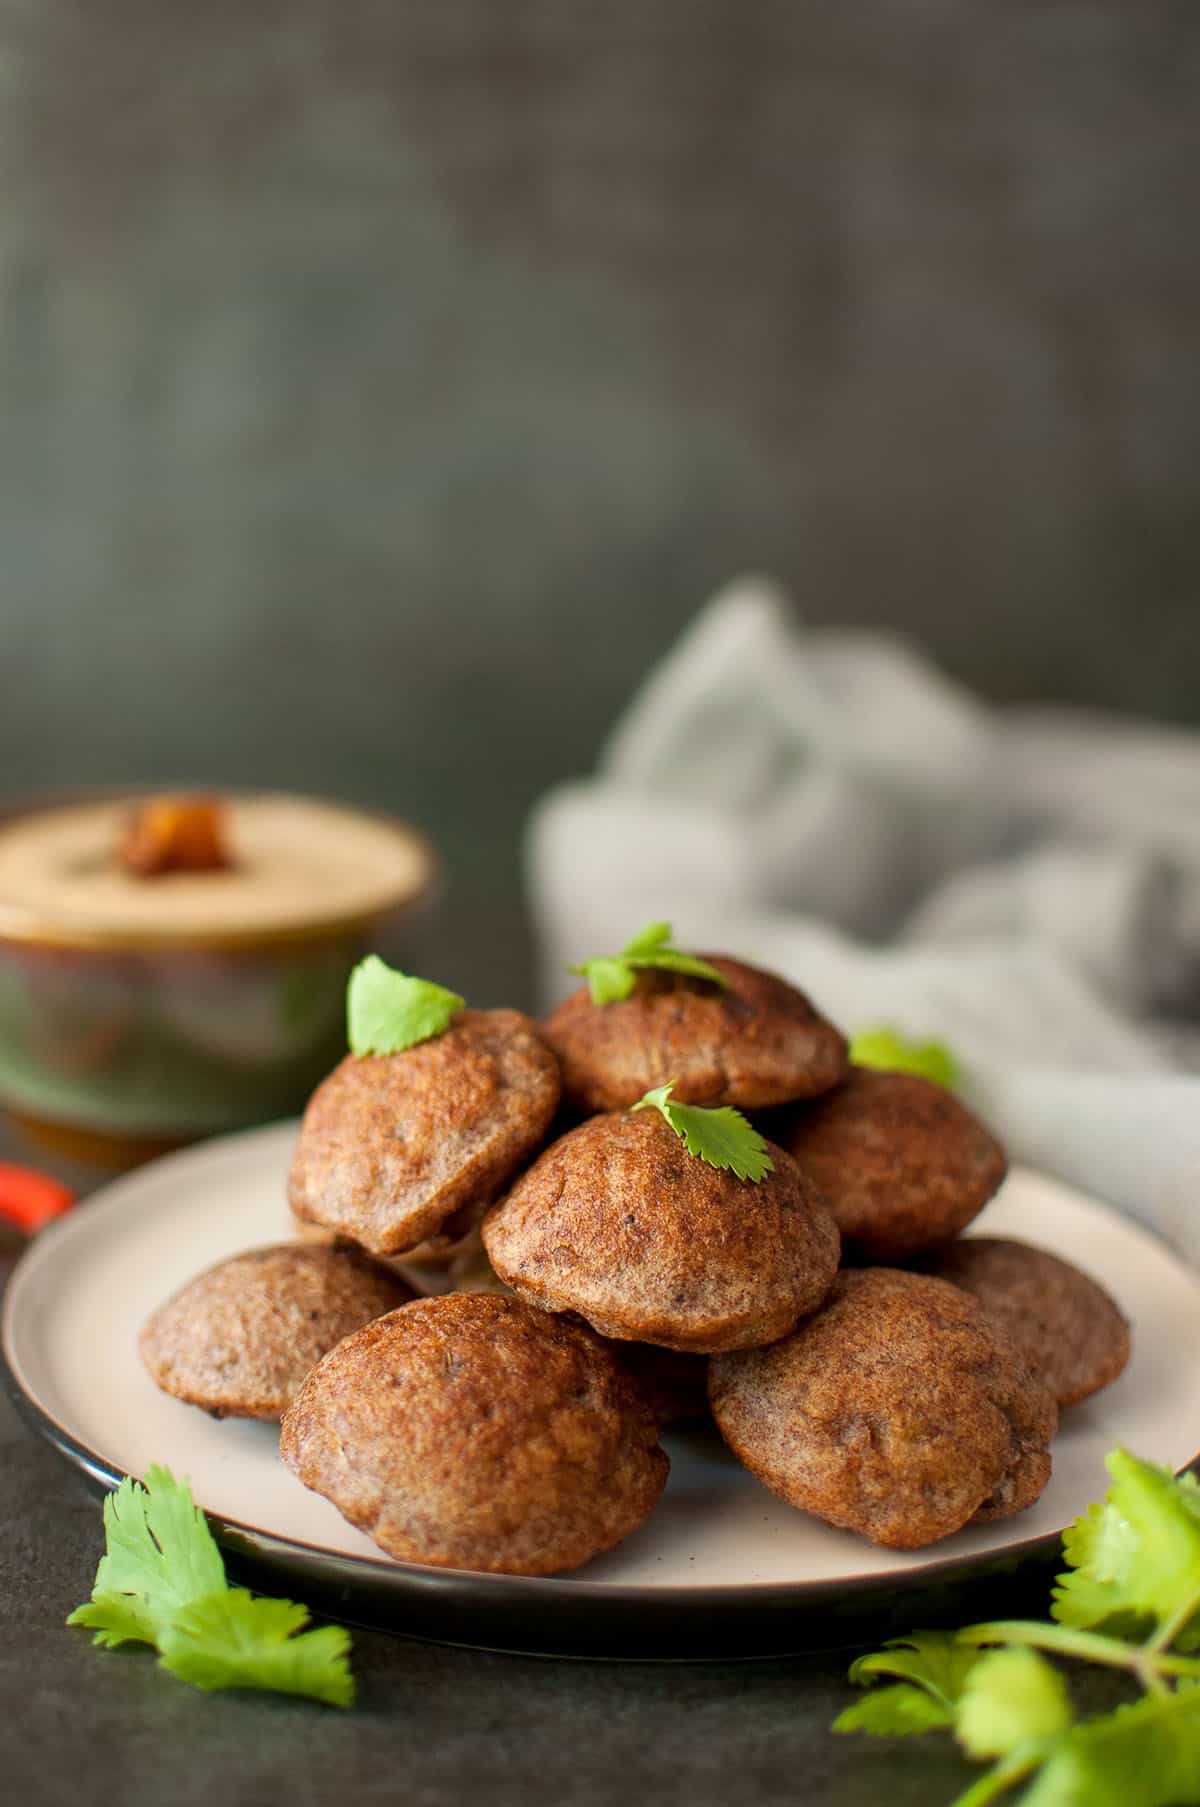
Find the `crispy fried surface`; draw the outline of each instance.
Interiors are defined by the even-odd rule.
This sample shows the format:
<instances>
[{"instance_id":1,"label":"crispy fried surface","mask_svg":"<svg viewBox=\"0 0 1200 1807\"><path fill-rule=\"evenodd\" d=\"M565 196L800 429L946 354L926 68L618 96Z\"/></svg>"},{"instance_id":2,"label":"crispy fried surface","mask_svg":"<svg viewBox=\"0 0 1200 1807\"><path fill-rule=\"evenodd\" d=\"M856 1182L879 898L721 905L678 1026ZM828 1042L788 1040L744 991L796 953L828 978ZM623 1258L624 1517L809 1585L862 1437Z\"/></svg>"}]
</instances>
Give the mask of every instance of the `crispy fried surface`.
<instances>
[{"instance_id":1,"label":"crispy fried surface","mask_svg":"<svg viewBox=\"0 0 1200 1807\"><path fill-rule=\"evenodd\" d=\"M928 1276L877 1268L843 1271L826 1304L773 1347L716 1357L710 1364L710 1402L721 1434L743 1463L788 1503L891 1548L918 1548L951 1534L977 1516L1002 1517L1034 1501L1050 1476L1049 1442L1057 1425L1053 1399L1027 1372L1015 1349L968 1294Z\"/></svg>"},{"instance_id":2,"label":"crispy fried surface","mask_svg":"<svg viewBox=\"0 0 1200 1807\"><path fill-rule=\"evenodd\" d=\"M483 1221L483 1241L496 1272L516 1293L549 1311L575 1311L606 1336L702 1353L772 1342L821 1301L833 1281L840 1251L837 1231L816 1190L782 1150L771 1149L776 1169L755 1185L694 1158L657 1111L615 1113L591 1119L550 1146Z\"/></svg>"},{"instance_id":3,"label":"crispy fried surface","mask_svg":"<svg viewBox=\"0 0 1200 1807\"><path fill-rule=\"evenodd\" d=\"M950 1092L918 1076L854 1067L843 1084L823 1098L766 1125L817 1184L833 1212L852 1258L882 1263L903 1261L958 1234L979 1212L1001 1184L1007 1168L1003 1148L982 1125Z\"/></svg>"},{"instance_id":4,"label":"crispy fried surface","mask_svg":"<svg viewBox=\"0 0 1200 1807\"><path fill-rule=\"evenodd\" d=\"M346 1339L316 1368L284 1421L280 1451L303 1483L326 1497L391 1555L410 1562L540 1576L572 1569L628 1536L649 1515L665 1484L668 1466L651 1412L631 1378L595 1335L585 1328L533 1310L516 1299L484 1294L463 1294L418 1301Z\"/></svg>"},{"instance_id":5,"label":"crispy fried surface","mask_svg":"<svg viewBox=\"0 0 1200 1807\"><path fill-rule=\"evenodd\" d=\"M140 1354L151 1376L162 1389L217 1416L279 1419L309 1371L341 1338L411 1299L411 1289L359 1253L309 1244L288 1244L249 1251L215 1265L188 1283L149 1318L140 1335Z\"/></svg>"},{"instance_id":6,"label":"crispy fried surface","mask_svg":"<svg viewBox=\"0 0 1200 1807\"><path fill-rule=\"evenodd\" d=\"M678 1101L757 1108L815 1095L834 1085L846 1073L846 1041L802 993L778 977L727 957L704 955L727 978L725 989L704 981L651 971L641 972L630 999L600 1006L592 1003L586 986L564 1001L544 1023L543 1032L561 1061L565 1100L581 1112L611 1111L632 1105L649 1089L673 1079Z\"/></svg>"},{"instance_id":7,"label":"crispy fried surface","mask_svg":"<svg viewBox=\"0 0 1200 1807\"><path fill-rule=\"evenodd\" d=\"M949 1245L924 1261L921 1266L973 1294L1017 1346L1032 1373L1048 1387L1062 1409L1088 1397L1116 1379L1129 1361L1130 1326L1111 1297L1099 1284L1071 1264L1043 1250L1010 1238L970 1237Z\"/></svg>"},{"instance_id":8,"label":"crispy fried surface","mask_svg":"<svg viewBox=\"0 0 1200 1807\"><path fill-rule=\"evenodd\" d=\"M541 1142L559 1101L560 1081L556 1060L530 1019L513 1010L465 1010L444 1034L393 1056L346 1057L314 1093L306 1111L289 1181L288 1198L295 1215L338 1231L379 1256L408 1252L448 1227L456 1238Z\"/></svg>"}]
</instances>

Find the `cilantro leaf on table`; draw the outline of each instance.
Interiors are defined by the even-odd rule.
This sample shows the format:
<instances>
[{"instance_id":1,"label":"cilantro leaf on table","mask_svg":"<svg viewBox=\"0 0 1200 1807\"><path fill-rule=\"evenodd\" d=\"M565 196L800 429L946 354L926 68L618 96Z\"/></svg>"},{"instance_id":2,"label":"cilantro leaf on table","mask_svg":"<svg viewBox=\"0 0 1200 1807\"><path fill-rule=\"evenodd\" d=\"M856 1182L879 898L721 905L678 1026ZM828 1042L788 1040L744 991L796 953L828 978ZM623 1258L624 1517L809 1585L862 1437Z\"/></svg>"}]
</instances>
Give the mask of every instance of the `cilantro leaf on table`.
<instances>
[{"instance_id":1,"label":"cilantro leaf on table","mask_svg":"<svg viewBox=\"0 0 1200 1807\"><path fill-rule=\"evenodd\" d=\"M1074 1718L1064 1678L1049 1662L1027 1647L997 1649L981 1656L969 1669L957 1708L955 1733L968 1754L977 1758L1006 1757L1023 1746L1039 1743L1069 1729Z\"/></svg>"},{"instance_id":2,"label":"cilantro leaf on table","mask_svg":"<svg viewBox=\"0 0 1200 1807\"><path fill-rule=\"evenodd\" d=\"M1051 1612L1061 1625L1079 1628L1115 1625L1129 1635L1148 1621L1171 1627L1171 1641L1179 1651L1188 1651L1200 1645L1200 1488L1190 1474L1177 1479L1169 1470L1143 1461L1118 1447L1105 1460L1113 1481L1103 1502L1094 1505L1064 1534L1064 1555L1069 1567L1057 1580Z\"/></svg>"},{"instance_id":3,"label":"cilantro leaf on table","mask_svg":"<svg viewBox=\"0 0 1200 1807\"><path fill-rule=\"evenodd\" d=\"M931 1694L905 1683L875 1688L843 1710L832 1723L832 1731L839 1733L859 1732L880 1736L909 1736L953 1726L954 1714Z\"/></svg>"},{"instance_id":4,"label":"cilantro leaf on table","mask_svg":"<svg viewBox=\"0 0 1200 1807\"><path fill-rule=\"evenodd\" d=\"M1200 1689L1181 1687L1173 1693L1153 1694L1094 1720L1077 1725L1056 1742L1023 1800L1023 1807L1182 1807L1200 1800Z\"/></svg>"},{"instance_id":5,"label":"cilantro leaf on table","mask_svg":"<svg viewBox=\"0 0 1200 1807\"><path fill-rule=\"evenodd\" d=\"M173 1675L205 1691L237 1687L304 1695L338 1707L350 1707L354 1697L354 1682L348 1666L349 1633L339 1625L305 1630L310 1618L304 1607L285 1600L255 1596L246 1589L225 1587L185 1606L160 1638L161 1662Z\"/></svg>"},{"instance_id":6,"label":"cilantro leaf on table","mask_svg":"<svg viewBox=\"0 0 1200 1807\"><path fill-rule=\"evenodd\" d=\"M395 1054L442 1034L465 1003L463 998L436 983L411 976L391 967L376 955L370 955L357 964L351 973L347 991L347 1026L349 1047L355 1056Z\"/></svg>"},{"instance_id":7,"label":"cilantro leaf on table","mask_svg":"<svg viewBox=\"0 0 1200 1807\"><path fill-rule=\"evenodd\" d=\"M151 1465L144 1486L127 1477L103 1502L106 1553L99 1562L91 1601L74 1610L67 1622L93 1628L96 1643L111 1648L129 1640L154 1644L181 1609L224 1585L224 1565L213 1537L186 1484L176 1483L168 1470Z\"/></svg>"},{"instance_id":8,"label":"cilantro leaf on table","mask_svg":"<svg viewBox=\"0 0 1200 1807\"><path fill-rule=\"evenodd\" d=\"M1200 1645L1200 1490L1191 1476L1179 1477L1118 1447L1106 1459L1112 1481L1104 1499L1075 1521L1063 1538L1068 1571L1058 1578L1051 1620L1016 1620L973 1625L957 1633L919 1633L855 1662L849 1679L860 1683L881 1674L902 1678L842 1712L834 1730L902 1734L950 1726L969 1757L993 1762L952 1806L983 1807L1025 1784L1021 1807L1183 1807L1200 1800L1200 1658L1186 1653ZM1114 1670L1145 1690L1141 1699L1082 1723L1076 1720L1064 1677L1039 1651Z\"/></svg>"},{"instance_id":9,"label":"cilantro leaf on table","mask_svg":"<svg viewBox=\"0 0 1200 1807\"><path fill-rule=\"evenodd\" d=\"M726 982L721 973L709 963L671 945L671 925L665 922L651 922L638 931L618 954L598 957L570 966L568 970L587 979L593 1003L601 1005L626 999L634 990L638 971L651 969L671 972L706 980L722 987Z\"/></svg>"},{"instance_id":10,"label":"cilantro leaf on table","mask_svg":"<svg viewBox=\"0 0 1200 1807\"><path fill-rule=\"evenodd\" d=\"M970 1672L983 1660L979 1652L957 1643L952 1632L924 1631L887 1642L883 1650L858 1657L849 1670L850 1681L872 1690L840 1714L831 1728L838 1732L861 1731L878 1735L909 1735L955 1724L955 1710ZM881 1675L902 1678L890 1687L871 1688L873 1681Z\"/></svg>"},{"instance_id":11,"label":"cilantro leaf on table","mask_svg":"<svg viewBox=\"0 0 1200 1807\"><path fill-rule=\"evenodd\" d=\"M717 1169L731 1171L740 1179L758 1183L775 1167L764 1139L742 1113L729 1106L710 1108L677 1103L669 1097L675 1081L650 1090L631 1108L635 1111L648 1108L656 1108L674 1132L683 1140L688 1152Z\"/></svg>"},{"instance_id":12,"label":"cilantro leaf on table","mask_svg":"<svg viewBox=\"0 0 1200 1807\"><path fill-rule=\"evenodd\" d=\"M337 1707L352 1704L354 1683L348 1667L349 1634L337 1625L308 1630L308 1610L289 1601L263 1598L227 1585L220 1551L186 1481L176 1481L168 1469L152 1464L142 1484L128 1477L104 1502L106 1552L98 1566L91 1600L70 1614L66 1623L93 1629L95 1643L108 1649L133 1640L156 1647L164 1669L202 1689L248 1687L308 1696Z\"/></svg>"},{"instance_id":13,"label":"cilantro leaf on table","mask_svg":"<svg viewBox=\"0 0 1200 1807\"><path fill-rule=\"evenodd\" d=\"M939 1041L918 1042L907 1038L891 1026L879 1026L856 1031L850 1039L849 1057L852 1064L881 1070L911 1073L929 1080L949 1090L955 1090L959 1078L957 1062L948 1047Z\"/></svg>"}]
</instances>

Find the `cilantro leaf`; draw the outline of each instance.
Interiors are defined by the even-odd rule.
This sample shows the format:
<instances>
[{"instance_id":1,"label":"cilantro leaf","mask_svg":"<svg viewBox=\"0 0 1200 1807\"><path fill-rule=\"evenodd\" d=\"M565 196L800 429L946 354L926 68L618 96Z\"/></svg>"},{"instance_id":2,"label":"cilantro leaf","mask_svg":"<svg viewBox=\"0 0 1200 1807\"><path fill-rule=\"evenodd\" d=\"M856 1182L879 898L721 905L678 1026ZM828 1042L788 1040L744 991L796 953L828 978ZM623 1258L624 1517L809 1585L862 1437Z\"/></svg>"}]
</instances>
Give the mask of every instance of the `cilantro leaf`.
<instances>
[{"instance_id":1,"label":"cilantro leaf","mask_svg":"<svg viewBox=\"0 0 1200 1807\"><path fill-rule=\"evenodd\" d=\"M1064 1536L1064 1553L1069 1569L1058 1577L1051 1612L1060 1623L1079 1629L1105 1624L1133 1635L1148 1621L1172 1625L1175 1648L1185 1651L1200 1646L1200 1489L1191 1475L1177 1479L1168 1469L1143 1461L1118 1447L1105 1460L1113 1481L1103 1501L1074 1522Z\"/></svg>"},{"instance_id":2,"label":"cilantro leaf","mask_svg":"<svg viewBox=\"0 0 1200 1807\"><path fill-rule=\"evenodd\" d=\"M860 1732L872 1735L908 1736L953 1725L954 1713L920 1688L901 1683L874 1689L842 1711L833 1722L832 1730L839 1733Z\"/></svg>"},{"instance_id":3,"label":"cilantro leaf","mask_svg":"<svg viewBox=\"0 0 1200 1807\"><path fill-rule=\"evenodd\" d=\"M925 1689L948 1706L953 1706L960 1698L966 1678L979 1659L979 1653L960 1644L955 1633L946 1631L917 1631L908 1636L887 1641L883 1649L857 1658L849 1670L849 1679L856 1684L868 1685L864 1679L881 1674L899 1677Z\"/></svg>"},{"instance_id":4,"label":"cilantro leaf","mask_svg":"<svg viewBox=\"0 0 1200 1807\"><path fill-rule=\"evenodd\" d=\"M722 974L712 964L671 945L671 926L665 922L651 922L638 931L618 954L593 958L567 968L570 972L587 978L593 1003L601 1005L626 999L633 993L638 970L655 969L703 979L720 986L726 983Z\"/></svg>"},{"instance_id":5,"label":"cilantro leaf","mask_svg":"<svg viewBox=\"0 0 1200 1807\"><path fill-rule=\"evenodd\" d=\"M632 960L632 964L637 968L648 967L703 979L724 988L727 982L717 968L701 958L670 947L665 947L658 950L653 957Z\"/></svg>"},{"instance_id":6,"label":"cilantro leaf","mask_svg":"<svg viewBox=\"0 0 1200 1807\"><path fill-rule=\"evenodd\" d=\"M636 984L636 972L630 964L619 957L598 957L573 970L587 975L592 1002L596 1004L604 1004L621 1001L630 996Z\"/></svg>"},{"instance_id":7,"label":"cilantro leaf","mask_svg":"<svg viewBox=\"0 0 1200 1807\"><path fill-rule=\"evenodd\" d=\"M1058 1742L1023 1799L1023 1807L1159 1807L1177 1807L1200 1800L1200 1689L1191 1688L1165 1694L1154 1694L1076 1727Z\"/></svg>"},{"instance_id":8,"label":"cilantro leaf","mask_svg":"<svg viewBox=\"0 0 1200 1807\"><path fill-rule=\"evenodd\" d=\"M858 1657L848 1671L851 1682L868 1688L878 1675L901 1678L895 1686L876 1689L839 1715L832 1728L838 1732L861 1731L874 1734L907 1735L954 1724L956 1708L968 1676L982 1659L979 1652L957 1643L952 1632L924 1631L888 1641L883 1650Z\"/></svg>"},{"instance_id":9,"label":"cilantro leaf","mask_svg":"<svg viewBox=\"0 0 1200 1807\"><path fill-rule=\"evenodd\" d=\"M886 1025L857 1031L850 1040L849 1057L853 1064L881 1070L912 1073L925 1078L949 1090L954 1090L958 1082L957 1062L947 1046L939 1041L916 1042L908 1039L895 1029Z\"/></svg>"},{"instance_id":10,"label":"cilantro leaf","mask_svg":"<svg viewBox=\"0 0 1200 1807\"><path fill-rule=\"evenodd\" d=\"M659 921L649 923L631 937L622 951L624 958L651 957L670 945L672 934L671 924Z\"/></svg>"},{"instance_id":11,"label":"cilantro leaf","mask_svg":"<svg viewBox=\"0 0 1200 1807\"><path fill-rule=\"evenodd\" d=\"M79 1625L94 1630L93 1643L99 1647L116 1648L127 1642L141 1642L156 1647L157 1633L149 1616L134 1596L102 1592L97 1588L89 1601L74 1609L65 1621L69 1625Z\"/></svg>"},{"instance_id":12,"label":"cilantro leaf","mask_svg":"<svg viewBox=\"0 0 1200 1807\"><path fill-rule=\"evenodd\" d=\"M774 1166L764 1139L743 1114L731 1107L707 1108L678 1103L669 1098L675 1081L649 1091L631 1108L635 1111L650 1107L657 1109L674 1132L683 1140L688 1152L717 1169L731 1171L740 1179L758 1183Z\"/></svg>"},{"instance_id":13,"label":"cilantro leaf","mask_svg":"<svg viewBox=\"0 0 1200 1807\"><path fill-rule=\"evenodd\" d=\"M356 1056L395 1054L443 1033L466 1000L436 983L404 974L388 965L376 955L370 955L356 965L351 974L347 991L347 1021L349 1046Z\"/></svg>"},{"instance_id":14,"label":"cilantro leaf","mask_svg":"<svg viewBox=\"0 0 1200 1807\"><path fill-rule=\"evenodd\" d=\"M107 1548L97 1570L91 1601L73 1611L67 1622L93 1628L96 1643L109 1647L136 1640L154 1645L182 1607L224 1585L224 1565L204 1516L194 1504L187 1482L177 1482L167 1469L151 1465L144 1486L129 1477L105 1498L103 1512Z\"/></svg>"},{"instance_id":15,"label":"cilantro leaf","mask_svg":"<svg viewBox=\"0 0 1200 1807\"><path fill-rule=\"evenodd\" d=\"M348 1706L353 1700L353 1681L348 1667L349 1633L336 1625L307 1631L307 1609L287 1601L262 1598L227 1586L221 1554L186 1481L177 1481L167 1468L151 1465L142 1484L128 1477L104 1502L106 1552L99 1562L91 1601L71 1612L66 1623L92 1628L96 1644L110 1648L135 1640L157 1648L165 1669L200 1688L249 1687L310 1696L333 1705Z\"/></svg>"},{"instance_id":16,"label":"cilantro leaf","mask_svg":"<svg viewBox=\"0 0 1200 1807\"><path fill-rule=\"evenodd\" d=\"M956 1735L968 1754L976 1758L1004 1757L1024 1746L1052 1738L1071 1727L1073 1715L1065 1683L1059 1672L1033 1649L1017 1647L992 1651L979 1659L968 1672L956 1716Z\"/></svg>"},{"instance_id":17,"label":"cilantro leaf","mask_svg":"<svg viewBox=\"0 0 1200 1807\"><path fill-rule=\"evenodd\" d=\"M333 1706L348 1707L354 1702L354 1683L346 1660L350 1646L349 1633L339 1625L305 1630L310 1618L304 1607L285 1600L257 1597L244 1588L222 1588L185 1606L159 1639L163 1666L179 1678L205 1691L236 1687L274 1691L311 1697Z\"/></svg>"}]
</instances>

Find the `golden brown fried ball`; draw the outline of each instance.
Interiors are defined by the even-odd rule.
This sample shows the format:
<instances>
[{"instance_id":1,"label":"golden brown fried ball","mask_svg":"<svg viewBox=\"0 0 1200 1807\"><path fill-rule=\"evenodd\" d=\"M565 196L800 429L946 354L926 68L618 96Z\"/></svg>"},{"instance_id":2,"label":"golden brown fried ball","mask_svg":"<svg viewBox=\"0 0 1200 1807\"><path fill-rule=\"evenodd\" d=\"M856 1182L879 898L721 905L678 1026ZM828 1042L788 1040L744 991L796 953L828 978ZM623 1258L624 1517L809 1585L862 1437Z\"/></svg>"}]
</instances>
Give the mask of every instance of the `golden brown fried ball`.
<instances>
[{"instance_id":1,"label":"golden brown fried ball","mask_svg":"<svg viewBox=\"0 0 1200 1807\"><path fill-rule=\"evenodd\" d=\"M968 1294L930 1276L877 1268L843 1271L826 1304L773 1347L717 1357L710 1364L710 1403L720 1432L744 1465L791 1505L890 1548L918 1548L949 1535L976 1518L1005 1517L1037 1499L1050 1476L1049 1444L1058 1420L1052 1396L1028 1372L1015 1348Z\"/></svg>"},{"instance_id":2,"label":"golden brown fried ball","mask_svg":"<svg viewBox=\"0 0 1200 1807\"><path fill-rule=\"evenodd\" d=\"M295 1215L338 1232L378 1255L399 1255L441 1236L448 1244L465 1232L511 1175L540 1146L558 1103L561 1085L556 1061L531 1019L512 1010L464 1010L445 1033L396 1055L347 1057L315 1091L305 1114L289 1180L289 1202Z\"/></svg>"},{"instance_id":3,"label":"golden brown fried ball","mask_svg":"<svg viewBox=\"0 0 1200 1807\"><path fill-rule=\"evenodd\" d=\"M595 1005L586 986L565 1000L544 1023L543 1032L561 1061L565 1101L583 1113L610 1111L633 1105L650 1089L674 1080L674 1097L680 1102L760 1108L824 1092L846 1073L847 1047L843 1035L819 1014L804 994L778 977L727 957L705 955L725 979L726 985L655 971L642 971L628 1000Z\"/></svg>"},{"instance_id":4,"label":"golden brown fried ball","mask_svg":"<svg viewBox=\"0 0 1200 1807\"><path fill-rule=\"evenodd\" d=\"M653 1510L669 1468L652 1414L632 1379L599 1339L584 1327L535 1311L516 1299L481 1293L417 1301L344 1340L314 1370L284 1421L280 1442L284 1460L307 1486L331 1500L347 1519L401 1561L514 1574L545 1575L572 1569L629 1536Z\"/></svg>"},{"instance_id":5,"label":"golden brown fried ball","mask_svg":"<svg viewBox=\"0 0 1200 1807\"><path fill-rule=\"evenodd\" d=\"M781 1149L771 1148L775 1169L755 1184L714 1168L692 1155L656 1110L593 1117L549 1147L484 1219L483 1241L496 1273L515 1293L548 1311L577 1313L605 1336L700 1353L753 1346L776 1340L819 1303L832 1284L839 1257L838 1231L815 1188Z\"/></svg>"},{"instance_id":6,"label":"golden brown fried ball","mask_svg":"<svg viewBox=\"0 0 1200 1807\"><path fill-rule=\"evenodd\" d=\"M839 1225L850 1258L879 1263L900 1262L953 1238L979 1213L1006 1177L1005 1151L985 1127L947 1090L913 1074L854 1067L843 1084L822 1098L766 1125L819 1187Z\"/></svg>"},{"instance_id":7,"label":"golden brown fried ball","mask_svg":"<svg viewBox=\"0 0 1200 1807\"><path fill-rule=\"evenodd\" d=\"M311 1369L344 1336L407 1302L414 1295L406 1285L358 1252L305 1244L287 1244L250 1251L220 1262L190 1281L148 1319L140 1336L140 1355L153 1380L165 1391L216 1415L278 1420Z\"/></svg>"},{"instance_id":8,"label":"golden brown fried ball","mask_svg":"<svg viewBox=\"0 0 1200 1807\"><path fill-rule=\"evenodd\" d=\"M1033 1374L1054 1394L1060 1409L1075 1404L1110 1384L1125 1369L1130 1353L1129 1324L1111 1297L1099 1284L1071 1264L1043 1250L1010 1238L970 1237L949 1245L922 1263L922 1267L974 1295L1015 1344Z\"/></svg>"}]
</instances>

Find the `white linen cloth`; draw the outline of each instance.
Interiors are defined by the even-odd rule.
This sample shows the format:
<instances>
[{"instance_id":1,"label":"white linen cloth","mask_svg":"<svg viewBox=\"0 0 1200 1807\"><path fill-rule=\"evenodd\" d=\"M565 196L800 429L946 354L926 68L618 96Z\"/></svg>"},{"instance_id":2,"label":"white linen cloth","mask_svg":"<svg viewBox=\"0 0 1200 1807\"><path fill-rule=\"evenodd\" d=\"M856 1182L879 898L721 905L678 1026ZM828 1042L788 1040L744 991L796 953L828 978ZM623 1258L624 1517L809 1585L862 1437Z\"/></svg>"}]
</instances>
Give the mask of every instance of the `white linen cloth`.
<instances>
[{"instance_id":1,"label":"white linen cloth","mask_svg":"<svg viewBox=\"0 0 1200 1807\"><path fill-rule=\"evenodd\" d=\"M1200 1075L1200 895L1200 737L1076 712L989 708L947 679L904 642L879 633L805 630L770 582L744 578L715 598L639 690L606 746L595 778L559 786L537 806L528 828L527 869L548 1004L564 992L568 962L615 950L647 919L669 919L682 946L730 952L785 973L846 1029L882 1025L947 1040L964 1066L965 1091L1019 1158L1048 1169L1132 1213L1200 1262Z\"/></svg>"}]
</instances>

